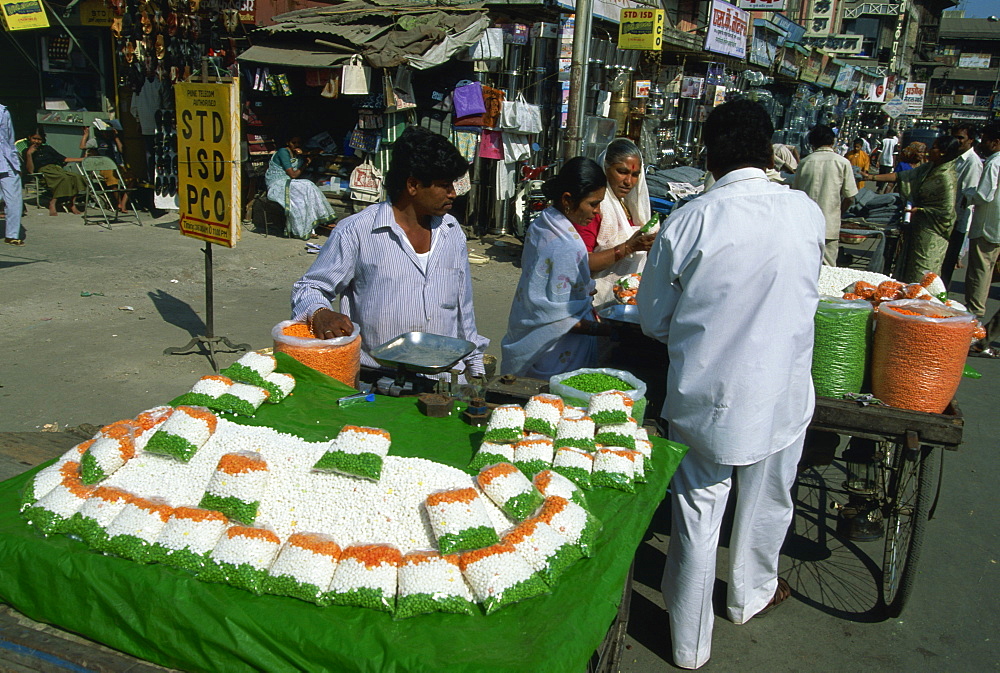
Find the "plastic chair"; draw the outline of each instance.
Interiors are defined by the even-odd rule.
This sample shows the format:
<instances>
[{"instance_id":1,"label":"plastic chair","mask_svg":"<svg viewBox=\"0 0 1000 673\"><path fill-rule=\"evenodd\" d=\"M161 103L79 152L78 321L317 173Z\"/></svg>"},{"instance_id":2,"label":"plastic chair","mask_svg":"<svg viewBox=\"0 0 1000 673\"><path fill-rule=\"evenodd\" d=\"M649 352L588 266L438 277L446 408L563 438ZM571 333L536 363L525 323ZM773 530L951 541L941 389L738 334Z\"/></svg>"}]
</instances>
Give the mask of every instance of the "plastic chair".
<instances>
[{"instance_id":1,"label":"plastic chair","mask_svg":"<svg viewBox=\"0 0 1000 673\"><path fill-rule=\"evenodd\" d=\"M86 181L87 193L83 216L85 224L91 224L91 220L103 219L105 226L110 230L112 222L134 217L136 225L143 226L132 199L128 200L130 212L122 213L117 210L117 200L122 191L132 193L133 189L124 187L125 181L116 163L107 156L90 156L82 159L78 166ZM118 186L108 187L104 181L103 171L111 171L118 180ZM92 213L92 206L100 210L100 214Z\"/></svg>"}]
</instances>

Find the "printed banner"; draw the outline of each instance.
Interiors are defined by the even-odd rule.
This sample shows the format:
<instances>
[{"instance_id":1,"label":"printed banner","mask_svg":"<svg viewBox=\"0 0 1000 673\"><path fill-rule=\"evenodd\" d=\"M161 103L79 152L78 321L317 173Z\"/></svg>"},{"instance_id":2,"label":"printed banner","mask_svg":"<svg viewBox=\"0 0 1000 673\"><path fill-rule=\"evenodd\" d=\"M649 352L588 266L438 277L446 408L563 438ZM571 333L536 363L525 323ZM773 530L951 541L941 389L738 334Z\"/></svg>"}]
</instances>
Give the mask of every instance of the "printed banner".
<instances>
[{"instance_id":1,"label":"printed banner","mask_svg":"<svg viewBox=\"0 0 1000 673\"><path fill-rule=\"evenodd\" d=\"M806 31L805 27L793 21L782 14L776 14L770 17L771 22L787 33L786 42L797 43L801 42L803 36Z\"/></svg>"},{"instance_id":2,"label":"printed banner","mask_svg":"<svg viewBox=\"0 0 1000 673\"><path fill-rule=\"evenodd\" d=\"M722 0L713 0L704 50L730 56L741 59L746 59L749 12L742 10L731 4Z\"/></svg>"},{"instance_id":3,"label":"printed banner","mask_svg":"<svg viewBox=\"0 0 1000 673\"><path fill-rule=\"evenodd\" d=\"M868 102L876 102L880 103L885 101L887 82L886 78L878 78L869 85L867 96L865 100Z\"/></svg>"},{"instance_id":4,"label":"printed banner","mask_svg":"<svg viewBox=\"0 0 1000 673\"><path fill-rule=\"evenodd\" d=\"M807 17L806 26L808 32L812 34L829 34L833 30L834 6L833 0L814 0L811 4Z\"/></svg>"},{"instance_id":5,"label":"printed banner","mask_svg":"<svg viewBox=\"0 0 1000 673\"><path fill-rule=\"evenodd\" d=\"M240 237L241 215L240 211L241 181L239 141L240 120L237 88L234 83L178 83L174 85L178 133L178 198L180 213L180 230L183 235L232 248Z\"/></svg>"},{"instance_id":6,"label":"printed banner","mask_svg":"<svg viewBox=\"0 0 1000 673\"><path fill-rule=\"evenodd\" d=\"M906 109L905 114L909 115L918 116L923 113L923 106L927 87L927 83L907 82L902 97L906 105Z\"/></svg>"},{"instance_id":7,"label":"printed banner","mask_svg":"<svg viewBox=\"0 0 1000 673\"><path fill-rule=\"evenodd\" d=\"M48 19L40 0L0 0L0 15L7 30L11 31L44 28L49 28Z\"/></svg>"},{"instance_id":8,"label":"printed banner","mask_svg":"<svg viewBox=\"0 0 1000 673\"><path fill-rule=\"evenodd\" d=\"M802 39L802 43L822 49L828 52L842 54L859 54L862 49L862 36L847 34L838 34L836 35L805 35Z\"/></svg>"},{"instance_id":9,"label":"printed banner","mask_svg":"<svg viewBox=\"0 0 1000 673\"><path fill-rule=\"evenodd\" d=\"M738 0L738 8L754 11L782 11L786 9L786 0Z\"/></svg>"}]
</instances>

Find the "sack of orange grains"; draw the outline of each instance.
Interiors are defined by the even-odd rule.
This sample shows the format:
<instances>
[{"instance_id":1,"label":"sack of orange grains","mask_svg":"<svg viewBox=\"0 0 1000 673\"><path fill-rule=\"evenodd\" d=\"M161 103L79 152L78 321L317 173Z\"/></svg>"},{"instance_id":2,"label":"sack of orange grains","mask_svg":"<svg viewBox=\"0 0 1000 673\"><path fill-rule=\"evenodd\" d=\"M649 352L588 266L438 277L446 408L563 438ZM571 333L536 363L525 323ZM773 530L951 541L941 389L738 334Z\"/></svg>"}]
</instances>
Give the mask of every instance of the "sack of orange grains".
<instances>
[{"instance_id":1,"label":"sack of orange grains","mask_svg":"<svg viewBox=\"0 0 1000 673\"><path fill-rule=\"evenodd\" d=\"M315 338L306 323L293 321L282 321L271 330L275 351L286 353L305 365L330 376L352 387L357 387L360 370L360 357L361 341L357 323L351 336L325 340Z\"/></svg>"},{"instance_id":2,"label":"sack of orange grains","mask_svg":"<svg viewBox=\"0 0 1000 673\"><path fill-rule=\"evenodd\" d=\"M882 303L877 317L872 360L872 392L878 398L892 407L941 414L952 400L960 382L976 323L972 314L925 300L904 299Z\"/></svg>"}]
</instances>

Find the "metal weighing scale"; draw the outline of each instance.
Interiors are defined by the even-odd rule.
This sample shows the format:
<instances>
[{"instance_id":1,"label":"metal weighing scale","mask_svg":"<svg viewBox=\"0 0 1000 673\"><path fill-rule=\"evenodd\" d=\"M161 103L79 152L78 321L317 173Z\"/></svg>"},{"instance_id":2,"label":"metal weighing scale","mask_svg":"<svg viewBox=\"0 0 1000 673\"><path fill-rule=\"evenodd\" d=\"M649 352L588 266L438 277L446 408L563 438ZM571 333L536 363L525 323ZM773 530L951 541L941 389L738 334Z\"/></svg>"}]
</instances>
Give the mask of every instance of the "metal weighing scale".
<instances>
[{"instance_id":1,"label":"metal weighing scale","mask_svg":"<svg viewBox=\"0 0 1000 673\"><path fill-rule=\"evenodd\" d=\"M430 416L447 416L454 405L454 395L457 391L459 372L452 367L475 349L475 344L464 339L413 331L401 335L373 349L370 353L371 357L382 366L396 369L395 381L388 388L388 394L398 397L408 390L421 391L415 386L417 373L432 375L450 371L450 378L438 378L433 393L424 392L420 394L421 411ZM380 392L384 392L385 386L379 385Z\"/></svg>"},{"instance_id":2,"label":"metal weighing scale","mask_svg":"<svg viewBox=\"0 0 1000 673\"><path fill-rule=\"evenodd\" d=\"M640 324L639 311L637 306L633 304L629 305L621 304L613 304L602 309L598 312L598 316L602 319L633 324L637 325Z\"/></svg>"}]
</instances>

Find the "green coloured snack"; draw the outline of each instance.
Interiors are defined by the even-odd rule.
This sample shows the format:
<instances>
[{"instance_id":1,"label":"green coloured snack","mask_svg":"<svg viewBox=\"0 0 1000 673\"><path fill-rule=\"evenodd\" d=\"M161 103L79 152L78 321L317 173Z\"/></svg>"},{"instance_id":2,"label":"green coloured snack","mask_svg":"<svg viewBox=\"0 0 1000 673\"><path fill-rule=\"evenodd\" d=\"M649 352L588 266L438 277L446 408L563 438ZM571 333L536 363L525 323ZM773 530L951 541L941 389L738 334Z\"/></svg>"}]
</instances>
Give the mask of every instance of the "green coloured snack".
<instances>
[{"instance_id":1,"label":"green coloured snack","mask_svg":"<svg viewBox=\"0 0 1000 673\"><path fill-rule=\"evenodd\" d=\"M563 380L562 384L566 385L580 391L588 393L595 393L604 392L610 390L619 390L625 392L635 389L633 386L618 378L604 373L582 373Z\"/></svg>"}]
</instances>

